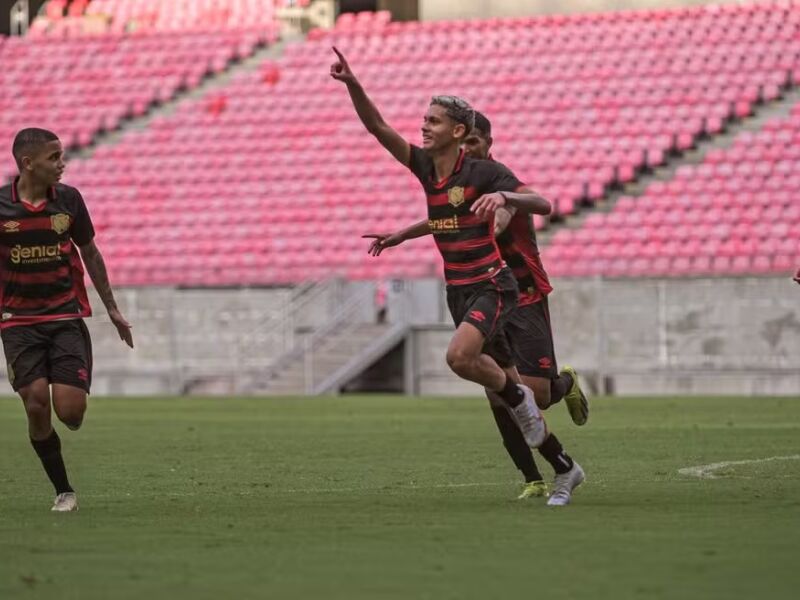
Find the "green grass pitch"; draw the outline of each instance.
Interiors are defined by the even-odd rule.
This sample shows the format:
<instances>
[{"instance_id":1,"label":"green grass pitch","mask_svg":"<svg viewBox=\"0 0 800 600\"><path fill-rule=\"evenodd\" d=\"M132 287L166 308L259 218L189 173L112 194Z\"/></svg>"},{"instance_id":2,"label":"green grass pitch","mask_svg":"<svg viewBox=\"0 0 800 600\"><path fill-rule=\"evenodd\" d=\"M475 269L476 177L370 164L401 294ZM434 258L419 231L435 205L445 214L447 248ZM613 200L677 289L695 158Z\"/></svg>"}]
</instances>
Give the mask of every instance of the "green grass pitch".
<instances>
[{"instance_id":1,"label":"green grass pitch","mask_svg":"<svg viewBox=\"0 0 800 600\"><path fill-rule=\"evenodd\" d=\"M677 473L684 466L800 455L800 401L788 399L595 399L590 424L580 429L571 424L562 405L549 410L548 420L570 453L583 464L588 478L568 508L551 509L542 500L516 501L520 479L504 452L485 400L390 397L283 399L93 399L84 428L75 434L59 427L73 483L79 493L80 513L50 514L51 489L28 442L23 410L18 400L0 400L0 597L4 599L232 599L255 598L372 599L472 599L516 598L618 600L624 598L726 599L800 597L800 459L729 465L708 480ZM539 459L543 474L552 475L548 465Z\"/></svg>"}]
</instances>

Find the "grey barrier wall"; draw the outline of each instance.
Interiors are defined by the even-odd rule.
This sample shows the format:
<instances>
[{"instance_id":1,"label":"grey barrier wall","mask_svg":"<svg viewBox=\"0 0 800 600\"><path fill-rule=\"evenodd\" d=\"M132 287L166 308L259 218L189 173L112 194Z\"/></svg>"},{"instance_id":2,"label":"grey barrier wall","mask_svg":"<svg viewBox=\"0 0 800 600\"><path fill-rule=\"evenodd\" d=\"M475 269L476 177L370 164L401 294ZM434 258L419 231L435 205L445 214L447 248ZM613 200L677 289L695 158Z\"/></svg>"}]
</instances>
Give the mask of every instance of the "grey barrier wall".
<instances>
[{"instance_id":1,"label":"grey barrier wall","mask_svg":"<svg viewBox=\"0 0 800 600\"><path fill-rule=\"evenodd\" d=\"M626 394L786 394L800 397L800 288L787 277L660 280L626 280L584 279L557 280L550 302L558 362L574 364L594 390ZM177 394L199 389L213 392L213 386L193 386L197 381L234 380L268 367L314 327L327 323L358 289L375 283L330 282L307 288L208 290L145 288L117 291L122 310L134 326L135 350L130 352L119 340L98 299L92 294L95 316L87 321L93 337L95 362L94 394ZM449 372L443 356L452 333L441 280L387 281L388 320L404 319L412 326L405 345L405 389L410 394L480 394L477 386L459 380ZM354 318L371 321L376 312L367 307ZM12 393L7 381L0 392Z\"/></svg>"},{"instance_id":2,"label":"grey barrier wall","mask_svg":"<svg viewBox=\"0 0 800 600\"><path fill-rule=\"evenodd\" d=\"M585 374L594 391L624 394L706 394L787 395L800 397L800 287L787 276L782 278L630 279L556 280L550 304L558 362L572 364ZM407 375L407 391L420 394L469 393L475 387L459 381L449 373L443 358L451 329L425 327L414 329L406 356L417 369L413 376Z\"/></svg>"}]
</instances>

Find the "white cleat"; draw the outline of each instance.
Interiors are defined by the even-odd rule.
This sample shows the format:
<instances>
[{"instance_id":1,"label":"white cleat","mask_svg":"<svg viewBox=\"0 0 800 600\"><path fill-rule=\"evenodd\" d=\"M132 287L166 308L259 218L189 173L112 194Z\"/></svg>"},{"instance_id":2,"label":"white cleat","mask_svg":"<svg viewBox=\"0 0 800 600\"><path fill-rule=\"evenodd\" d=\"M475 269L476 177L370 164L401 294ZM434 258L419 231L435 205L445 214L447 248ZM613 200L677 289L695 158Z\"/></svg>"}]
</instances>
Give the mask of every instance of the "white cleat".
<instances>
[{"instance_id":1,"label":"white cleat","mask_svg":"<svg viewBox=\"0 0 800 600\"><path fill-rule=\"evenodd\" d=\"M70 512L78 510L78 506L76 494L72 492L58 494L56 497L51 511L56 512Z\"/></svg>"},{"instance_id":2,"label":"white cleat","mask_svg":"<svg viewBox=\"0 0 800 600\"><path fill-rule=\"evenodd\" d=\"M572 469L566 473L554 476L553 490L547 503L550 506L564 506L570 503L573 491L585 480L585 473L578 463L574 462Z\"/></svg>"},{"instance_id":3,"label":"white cleat","mask_svg":"<svg viewBox=\"0 0 800 600\"><path fill-rule=\"evenodd\" d=\"M516 384L523 392L525 396L523 402L516 407L511 408L511 413L520 428L528 445L532 448L536 448L540 447L547 437L549 433L545 422L540 410L534 400L534 395L532 390L526 386L521 384Z\"/></svg>"}]
</instances>

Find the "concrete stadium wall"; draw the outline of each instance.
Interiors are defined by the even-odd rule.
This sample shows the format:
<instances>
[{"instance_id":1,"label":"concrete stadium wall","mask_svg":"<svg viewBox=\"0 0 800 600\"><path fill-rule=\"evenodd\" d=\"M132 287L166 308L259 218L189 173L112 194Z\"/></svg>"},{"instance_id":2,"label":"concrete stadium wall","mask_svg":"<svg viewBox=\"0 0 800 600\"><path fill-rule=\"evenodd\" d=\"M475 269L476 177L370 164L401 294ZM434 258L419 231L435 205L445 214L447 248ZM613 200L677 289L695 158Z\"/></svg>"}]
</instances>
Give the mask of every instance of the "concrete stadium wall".
<instances>
[{"instance_id":1,"label":"concrete stadium wall","mask_svg":"<svg viewBox=\"0 0 800 600\"><path fill-rule=\"evenodd\" d=\"M782 394L800 396L800 288L787 277L674 280L556 280L551 305L558 361L575 365L596 390L625 394ZM361 288L375 288L372 282L350 283L338 282L327 285L295 314L290 308L295 294L289 289L195 290L152 288L121 290L116 293L123 312L134 326L135 350L131 351L119 340L96 296L92 300L96 316L87 320L93 339L95 363L94 394L176 394L193 390L192 383L222 379L229 381L266 368L309 329L326 322ZM412 394L479 394L476 386L459 380L449 372L443 357L453 330L445 304L443 283L437 279L389 282L388 320L404 320L415 325L405 344L405 389ZM367 305L353 318L369 322L375 318L374 307ZM13 393L4 377L0 393Z\"/></svg>"},{"instance_id":2,"label":"concrete stadium wall","mask_svg":"<svg viewBox=\"0 0 800 600\"><path fill-rule=\"evenodd\" d=\"M549 0L419 0L419 16L422 21L467 18L513 17L552 14L565 14L614 11L619 10L633 10L688 6L739 3L733 0L564 0L557 2Z\"/></svg>"},{"instance_id":3,"label":"concrete stadium wall","mask_svg":"<svg viewBox=\"0 0 800 600\"><path fill-rule=\"evenodd\" d=\"M550 299L558 363L571 363L584 374L594 391L624 394L699 394L788 395L800 398L800 287L787 278L740 278L676 280L556 280L556 290ZM449 372L443 357L453 330L450 326L416 327L408 342L406 388L410 394L477 394L476 386L459 380Z\"/></svg>"},{"instance_id":4,"label":"concrete stadium wall","mask_svg":"<svg viewBox=\"0 0 800 600\"><path fill-rule=\"evenodd\" d=\"M93 393L100 395L119 394L178 394L197 389L220 393L227 389L219 380L229 381L266 368L311 330L327 322L362 288L374 289L375 283L334 281L323 285L306 296L299 296L289 288L255 289L188 289L158 288L120 289L115 294L121 309L133 327L135 350L130 351L118 337L98 297L90 290L94 316L86 320L92 337L94 356ZM409 282L390 282L387 301L389 317L399 318L401 312L407 313L415 323L436 323L444 318L438 301L442 284L435 280ZM372 322L375 318L375 308L366 305L353 319ZM0 394L12 394L3 362L0 372Z\"/></svg>"}]
</instances>

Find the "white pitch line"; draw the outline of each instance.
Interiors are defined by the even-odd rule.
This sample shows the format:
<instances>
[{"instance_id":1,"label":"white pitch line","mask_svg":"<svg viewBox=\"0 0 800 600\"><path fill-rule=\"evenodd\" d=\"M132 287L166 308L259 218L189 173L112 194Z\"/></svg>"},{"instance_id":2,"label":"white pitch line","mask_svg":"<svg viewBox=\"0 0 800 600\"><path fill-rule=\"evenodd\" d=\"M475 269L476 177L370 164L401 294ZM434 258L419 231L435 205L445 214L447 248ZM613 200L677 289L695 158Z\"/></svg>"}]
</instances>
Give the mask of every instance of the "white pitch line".
<instances>
[{"instance_id":1,"label":"white pitch line","mask_svg":"<svg viewBox=\"0 0 800 600\"><path fill-rule=\"evenodd\" d=\"M791 455L787 456L777 456L759 459L750 459L734 461L726 461L690 467L681 468L677 472L682 475L696 477L702 479L716 479L715 471L728 467L733 466L762 463L774 461L800 460L800 455Z\"/></svg>"}]
</instances>

